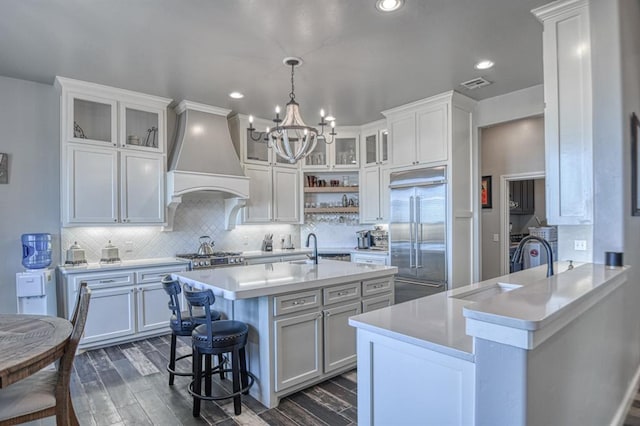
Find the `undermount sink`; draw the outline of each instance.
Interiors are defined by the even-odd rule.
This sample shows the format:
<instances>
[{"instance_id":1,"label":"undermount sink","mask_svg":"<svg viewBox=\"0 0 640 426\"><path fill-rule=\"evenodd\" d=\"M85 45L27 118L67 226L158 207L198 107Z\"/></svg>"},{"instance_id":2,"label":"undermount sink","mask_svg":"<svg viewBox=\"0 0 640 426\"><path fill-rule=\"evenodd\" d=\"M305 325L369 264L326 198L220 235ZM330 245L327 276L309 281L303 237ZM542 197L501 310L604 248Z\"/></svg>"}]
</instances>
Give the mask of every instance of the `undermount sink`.
<instances>
[{"instance_id":1,"label":"undermount sink","mask_svg":"<svg viewBox=\"0 0 640 426\"><path fill-rule=\"evenodd\" d=\"M314 260L310 259L303 259L299 260L289 261L290 264L313 264L315 263ZM322 259L320 259L318 263L322 263Z\"/></svg>"},{"instance_id":2,"label":"undermount sink","mask_svg":"<svg viewBox=\"0 0 640 426\"><path fill-rule=\"evenodd\" d=\"M522 287L521 285L504 283L495 283L495 284L485 287L475 289L465 292L454 295L448 296L450 297L462 300L472 301L475 302L487 299L500 294Z\"/></svg>"}]
</instances>

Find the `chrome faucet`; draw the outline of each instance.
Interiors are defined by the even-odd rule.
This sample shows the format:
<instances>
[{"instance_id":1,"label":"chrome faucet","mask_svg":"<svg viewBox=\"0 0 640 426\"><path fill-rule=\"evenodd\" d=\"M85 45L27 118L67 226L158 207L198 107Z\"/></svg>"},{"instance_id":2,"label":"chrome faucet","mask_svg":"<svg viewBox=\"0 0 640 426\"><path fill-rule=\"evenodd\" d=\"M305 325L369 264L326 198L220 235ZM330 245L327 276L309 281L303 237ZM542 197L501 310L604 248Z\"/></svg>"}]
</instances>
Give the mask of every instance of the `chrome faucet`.
<instances>
[{"instance_id":1,"label":"chrome faucet","mask_svg":"<svg viewBox=\"0 0 640 426\"><path fill-rule=\"evenodd\" d=\"M318 264L317 237L314 233L309 233L307 237L306 243L306 247L309 247L310 243L310 239L313 235L314 243L314 253L312 259L313 259L315 264Z\"/></svg>"},{"instance_id":2,"label":"chrome faucet","mask_svg":"<svg viewBox=\"0 0 640 426\"><path fill-rule=\"evenodd\" d=\"M545 239L535 236L530 235L525 237L521 240L513 254L513 256L511 260L512 266L522 263L523 251L524 246L530 241L533 240L539 241L545 249L547 257L547 277L554 275L553 266L553 255L551 247L549 243Z\"/></svg>"}]
</instances>

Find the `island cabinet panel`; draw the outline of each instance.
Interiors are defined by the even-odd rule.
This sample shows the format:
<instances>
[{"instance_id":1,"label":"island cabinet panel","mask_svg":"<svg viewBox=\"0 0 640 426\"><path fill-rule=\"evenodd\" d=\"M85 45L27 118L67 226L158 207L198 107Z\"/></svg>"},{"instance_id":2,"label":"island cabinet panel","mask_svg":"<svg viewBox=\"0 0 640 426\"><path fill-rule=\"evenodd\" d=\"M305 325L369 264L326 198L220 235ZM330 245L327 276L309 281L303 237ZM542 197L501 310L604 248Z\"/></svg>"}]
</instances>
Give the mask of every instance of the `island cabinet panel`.
<instances>
[{"instance_id":1,"label":"island cabinet panel","mask_svg":"<svg viewBox=\"0 0 640 426\"><path fill-rule=\"evenodd\" d=\"M362 312L364 313L387 307L393 305L394 300L393 294L389 293L380 296L372 297L368 298L362 301Z\"/></svg>"},{"instance_id":2,"label":"island cabinet panel","mask_svg":"<svg viewBox=\"0 0 640 426\"><path fill-rule=\"evenodd\" d=\"M360 281L337 286L335 286L323 289L323 304L326 305L342 302L348 300L356 299L360 297Z\"/></svg>"},{"instance_id":3,"label":"island cabinet panel","mask_svg":"<svg viewBox=\"0 0 640 426\"><path fill-rule=\"evenodd\" d=\"M79 348L84 349L105 346L165 333L169 331L168 322L170 313L167 307L168 298L160 281L164 275L187 270L187 264L118 270L67 274L62 275L63 295L63 315L70 319L77 296L77 292L82 282L87 282L88 287L92 290L91 306L89 312L84 337L80 340ZM183 299L182 308L187 309Z\"/></svg>"},{"instance_id":4,"label":"island cabinet panel","mask_svg":"<svg viewBox=\"0 0 640 426\"><path fill-rule=\"evenodd\" d=\"M351 365L356 362L356 329L352 327L348 324L348 317L361 314L360 301L354 303L328 308L323 311L324 343L324 372L329 373L340 368Z\"/></svg>"},{"instance_id":5,"label":"island cabinet panel","mask_svg":"<svg viewBox=\"0 0 640 426\"><path fill-rule=\"evenodd\" d=\"M450 356L395 339L358 329L358 425L386 424L474 425L475 386L475 366L473 362Z\"/></svg>"},{"instance_id":6,"label":"island cabinet panel","mask_svg":"<svg viewBox=\"0 0 640 426\"><path fill-rule=\"evenodd\" d=\"M319 290L313 290L313 291L288 294L274 297L274 316L282 315L314 308L319 307L321 303L320 292Z\"/></svg>"},{"instance_id":7,"label":"island cabinet panel","mask_svg":"<svg viewBox=\"0 0 640 426\"><path fill-rule=\"evenodd\" d=\"M322 312L314 311L274 321L274 339L276 392L305 382L321 375L322 371L322 349L323 345L322 332Z\"/></svg>"}]
</instances>

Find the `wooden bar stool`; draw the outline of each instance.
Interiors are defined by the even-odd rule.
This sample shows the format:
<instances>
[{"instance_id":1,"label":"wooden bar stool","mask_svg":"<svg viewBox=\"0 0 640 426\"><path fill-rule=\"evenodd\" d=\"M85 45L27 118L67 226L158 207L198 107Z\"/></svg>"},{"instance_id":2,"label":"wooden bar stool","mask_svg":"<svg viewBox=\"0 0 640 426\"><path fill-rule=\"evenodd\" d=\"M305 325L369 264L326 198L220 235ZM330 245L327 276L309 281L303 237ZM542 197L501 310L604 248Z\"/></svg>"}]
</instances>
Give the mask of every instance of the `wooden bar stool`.
<instances>
[{"instance_id":1,"label":"wooden bar stool","mask_svg":"<svg viewBox=\"0 0 640 426\"><path fill-rule=\"evenodd\" d=\"M171 338L169 362L166 369L169 373L169 385L174 385L174 376L193 376L192 371L176 371L176 361L193 356L190 353L176 358L176 348L177 336L191 336L192 332L196 325L188 311L181 312L180 299L181 288L178 281L173 279L170 275L167 275L161 280L165 291L169 296L170 300L168 306L172 313L169 324L172 332ZM212 321L219 320L221 315L218 311L212 310L210 313ZM219 365L223 365L223 356L218 357ZM204 312L200 315L204 316Z\"/></svg>"},{"instance_id":2,"label":"wooden bar stool","mask_svg":"<svg viewBox=\"0 0 640 426\"><path fill-rule=\"evenodd\" d=\"M236 415L241 414L241 394L248 394L249 388L253 385L255 378L247 369L245 348L249 330L246 323L234 320L226 320L212 321L210 306L215 302L215 296L210 289L203 291L195 291L185 284L184 294L189 306L190 312L193 307L203 308L205 312L205 317L192 318L198 324L192 333L193 361L194 380L189 384L189 391L194 398L193 407L193 417L199 417L201 400L220 400L234 398L234 411ZM232 372L232 392L221 396L212 396L212 383L211 356L216 355L221 356L226 353L231 353L232 369L221 369L221 372ZM202 391L202 380L203 376L205 380L204 395ZM205 366L203 370L203 357Z\"/></svg>"}]
</instances>

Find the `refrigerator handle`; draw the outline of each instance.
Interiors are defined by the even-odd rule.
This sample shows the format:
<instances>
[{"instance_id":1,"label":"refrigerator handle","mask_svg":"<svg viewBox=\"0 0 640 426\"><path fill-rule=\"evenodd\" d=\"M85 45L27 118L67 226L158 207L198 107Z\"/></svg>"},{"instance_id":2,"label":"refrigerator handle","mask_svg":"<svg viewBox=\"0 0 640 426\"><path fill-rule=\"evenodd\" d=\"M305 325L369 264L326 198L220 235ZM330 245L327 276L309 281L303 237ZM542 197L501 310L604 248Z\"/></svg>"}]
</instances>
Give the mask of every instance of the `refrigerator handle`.
<instances>
[{"instance_id":1,"label":"refrigerator handle","mask_svg":"<svg viewBox=\"0 0 640 426\"><path fill-rule=\"evenodd\" d=\"M416 195L415 200L415 219L414 228L415 236L414 234L415 248L415 258L416 268L422 268L420 252L421 252L421 246L422 238L419 238L419 231L421 232L422 228L421 223L421 210L420 197Z\"/></svg>"},{"instance_id":2,"label":"refrigerator handle","mask_svg":"<svg viewBox=\"0 0 640 426\"><path fill-rule=\"evenodd\" d=\"M410 195L409 200L409 216L410 214L409 221L409 268L415 268L414 259L414 243L413 236L415 223L414 222L414 197Z\"/></svg>"}]
</instances>

